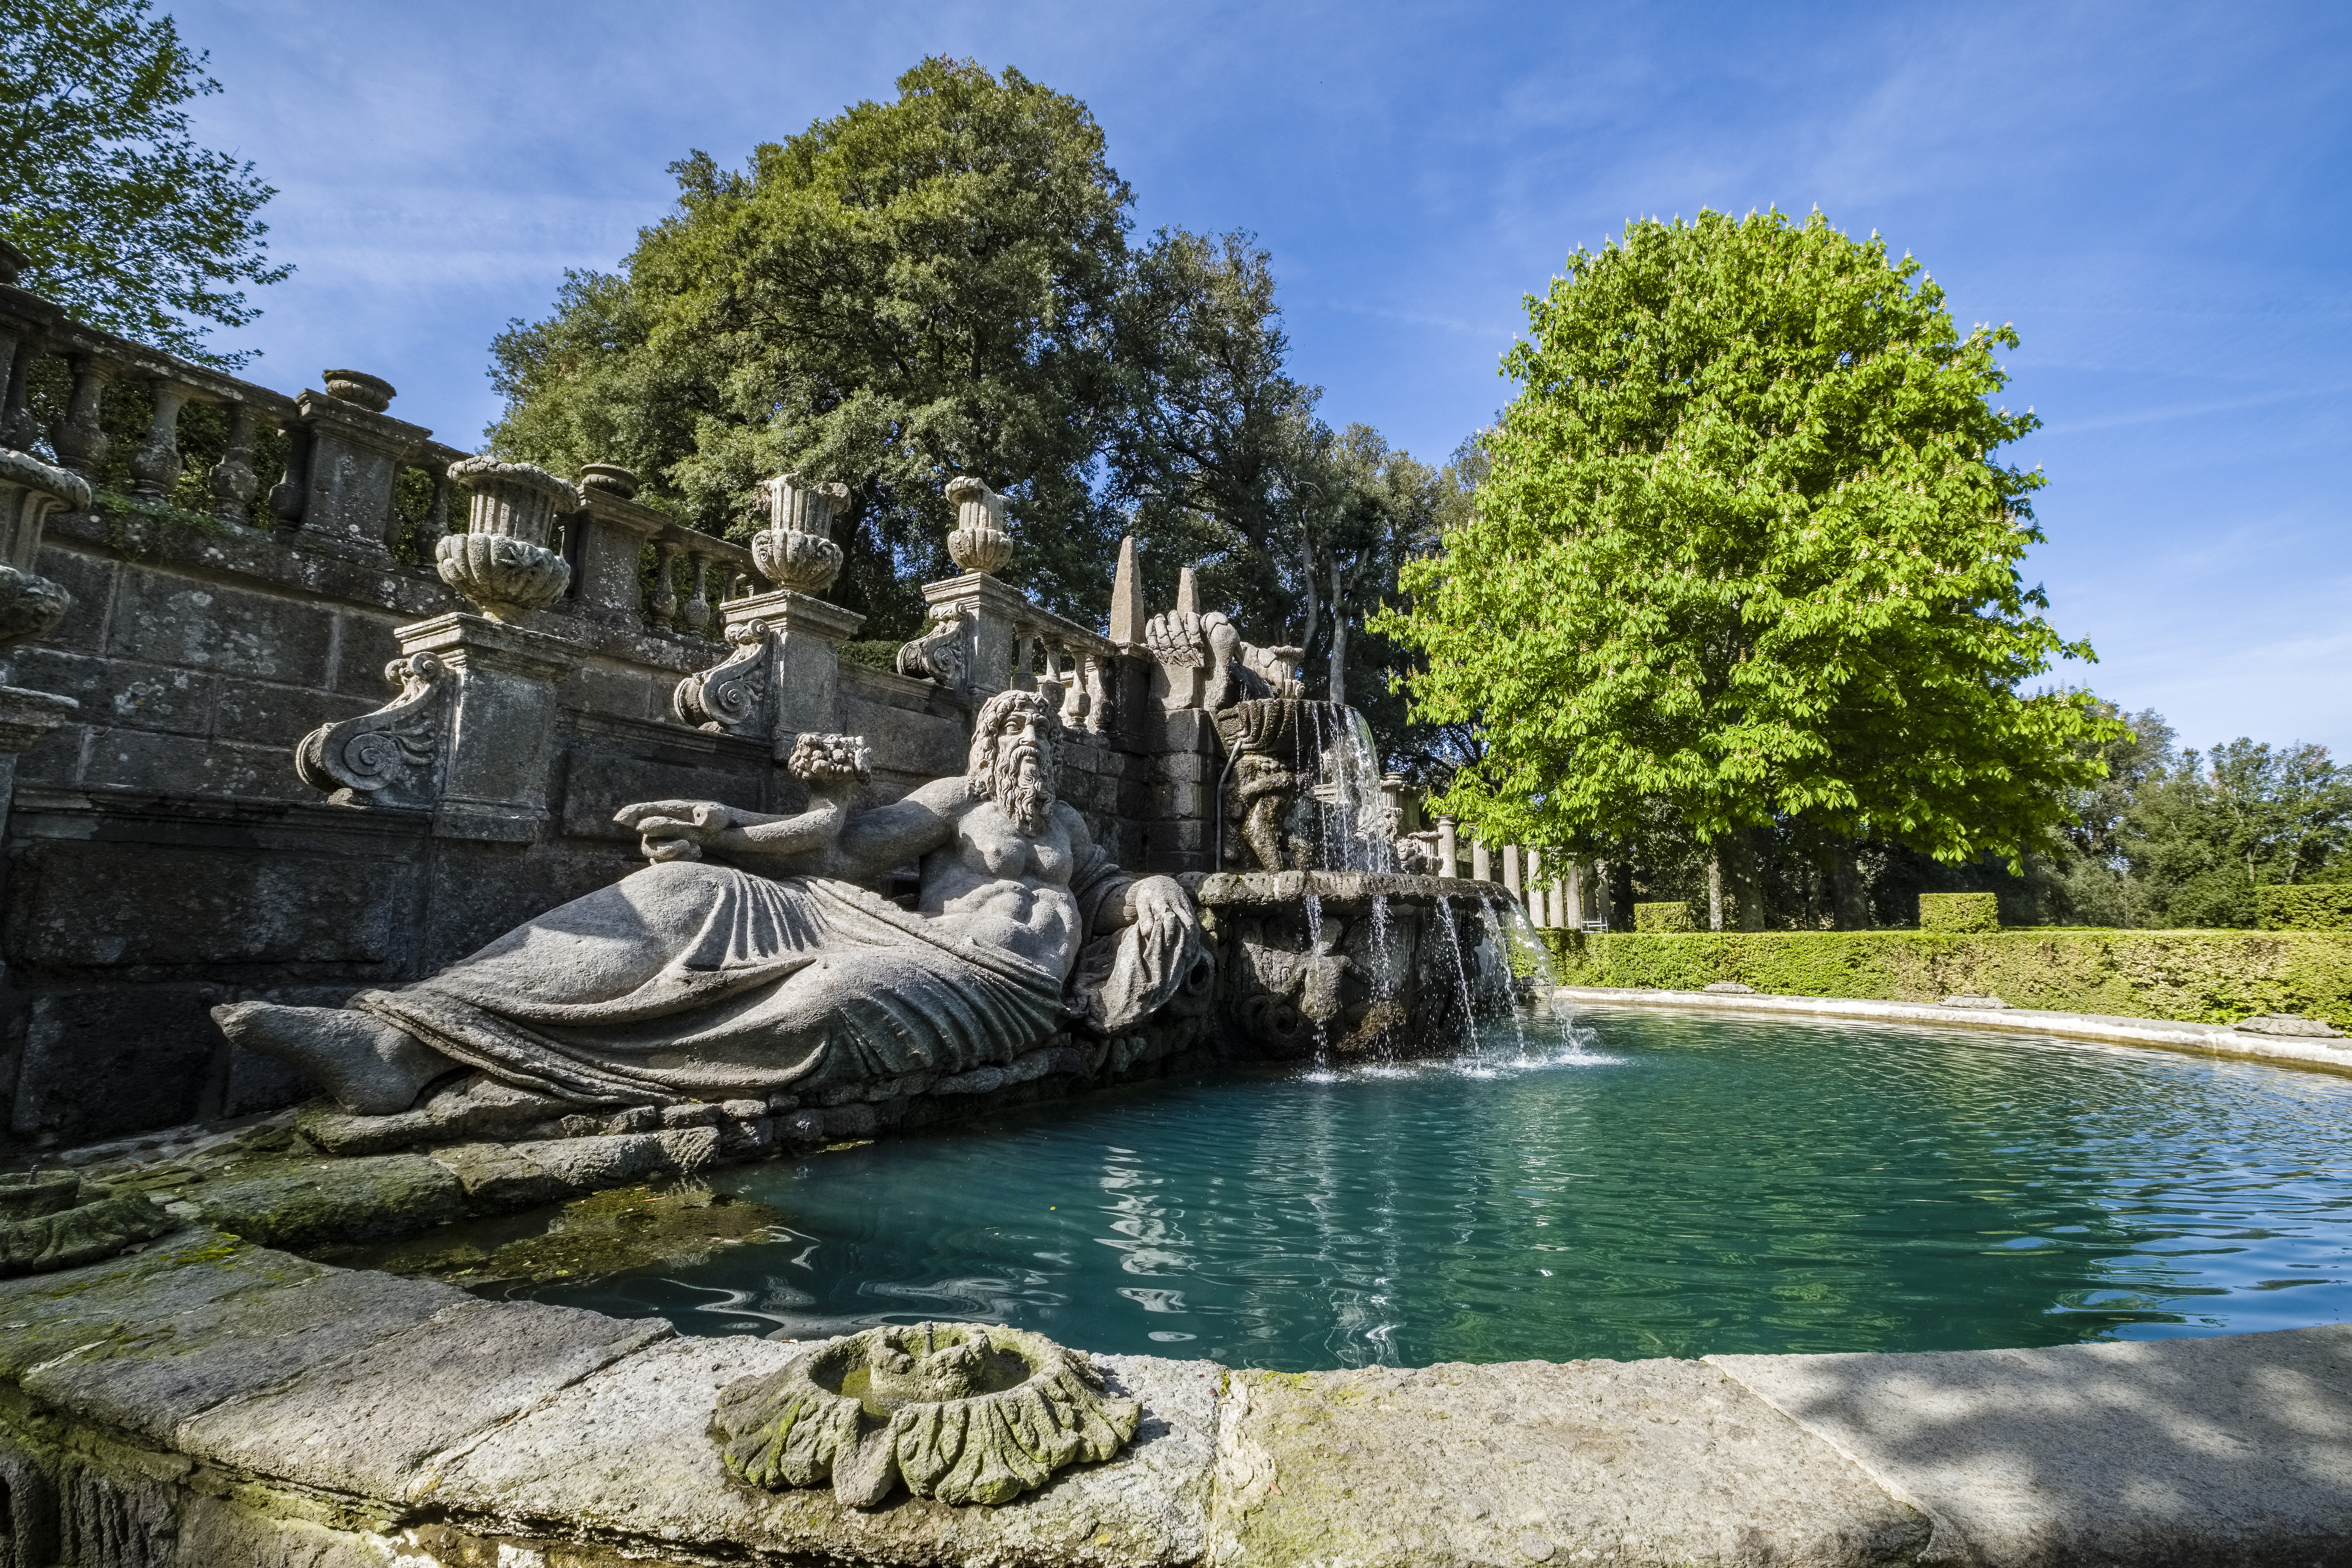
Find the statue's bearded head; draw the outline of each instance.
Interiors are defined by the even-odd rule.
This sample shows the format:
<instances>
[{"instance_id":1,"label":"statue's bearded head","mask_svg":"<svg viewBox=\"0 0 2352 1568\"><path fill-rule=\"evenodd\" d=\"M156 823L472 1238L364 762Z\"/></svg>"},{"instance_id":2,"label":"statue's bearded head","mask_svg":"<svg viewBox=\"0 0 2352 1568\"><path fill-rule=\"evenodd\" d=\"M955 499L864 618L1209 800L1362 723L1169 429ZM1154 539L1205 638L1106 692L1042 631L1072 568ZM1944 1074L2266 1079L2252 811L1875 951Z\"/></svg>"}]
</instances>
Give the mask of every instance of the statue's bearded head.
<instances>
[{"instance_id":1,"label":"statue's bearded head","mask_svg":"<svg viewBox=\"0 0 2352 1568\"><path fill-rule=\"evenodd\" d=\"M1061 727L1056 704L1034 691L1006 689L991 698L977 716L967 775L974 793L985 795L1024 833L1034 835L1045 832L1056 797Z\"/></svg>"}]
</instances>

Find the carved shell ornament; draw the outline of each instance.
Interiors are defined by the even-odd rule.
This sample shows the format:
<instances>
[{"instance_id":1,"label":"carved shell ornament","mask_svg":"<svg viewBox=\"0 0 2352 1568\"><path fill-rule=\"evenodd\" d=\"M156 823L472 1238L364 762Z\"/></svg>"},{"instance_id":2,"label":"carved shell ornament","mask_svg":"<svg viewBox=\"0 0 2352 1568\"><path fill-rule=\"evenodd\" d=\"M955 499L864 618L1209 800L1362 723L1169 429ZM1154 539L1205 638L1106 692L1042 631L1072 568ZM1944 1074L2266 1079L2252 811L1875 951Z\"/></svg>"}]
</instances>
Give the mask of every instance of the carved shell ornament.
<instances>
[{"instance_id":1,"label":"carved shell ornament","mask_svg":"<svg viewBox=\"0 0 2352 1568\"><path fill-rule=\"evenodd\" d=\"M774 1489L830 1484L841 1503L864 1510L880 1506L902 1480L914 1495L953 1504L1009 1502L1072 1463L1109 1459L1134 1436L1142 1414L1136 1401L1108 1394L1102 1377L1085 1358L1038 1335L997 1325L923 1323L875 1329L814 1346L776 1373L740 1381L721 1392L709 1430L727 1470L745 1482Z\"/></svg>"},{"instance_id":2,"label":"carved shell ornament","mask_svg":"<svg viewBox=\"0 0 2352 1568\"><path fill-rule=\"evenodd\" d=\"M1011 558L1013 544L1006 525L1006 498L992 489L982 479L972 476L957 476L944 487L947 497L958 504L958 521L947 539L950 559L964 572L989 574L1001 571Z\"/></svg>"},{"instance_id":3,"label":"carved shell ornament","mask_svg":"<svg viewBox=\"0 0 2352 1568\"><path fill-rule=\"evenodd\" d=\"M756 569L777 587L811 595L820 594L838 577L845 557L829 536L834 514L849 501L848 487L836 481L817 483L797 473L786 473L763 480L759 488L770 508L770 526L752 534L751 545Z\"/></svg>"}]
</instances>

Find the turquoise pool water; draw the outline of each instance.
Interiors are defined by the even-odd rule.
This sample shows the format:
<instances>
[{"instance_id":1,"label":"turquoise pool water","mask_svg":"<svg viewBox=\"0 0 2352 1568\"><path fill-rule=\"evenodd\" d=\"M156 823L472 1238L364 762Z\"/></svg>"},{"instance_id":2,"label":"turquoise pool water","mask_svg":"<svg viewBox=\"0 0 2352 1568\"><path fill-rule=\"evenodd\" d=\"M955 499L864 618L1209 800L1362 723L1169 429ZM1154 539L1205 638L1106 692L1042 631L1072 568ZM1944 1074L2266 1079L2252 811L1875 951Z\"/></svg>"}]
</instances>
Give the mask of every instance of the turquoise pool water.
<instances>
[{"instance_id":1,"label":"turquoise pool water","mask_svg":"<svg viewBox=\"0 0 2352 1568\"><path fill-rule=\"evenodd\" d=\"M824 1336L887 1321L952 1319L1013 1322L1076 1346L1294 1370L1347 1364L2017 1346L2287 1328L2352 1317L2352 1079L1958 1029L1740 1020L1626 1010L1491 1031L1477 1052L1443 1063L1337 1073L1305 1070L1191 1079L1064 1101L950 1131L717 1174L716 1186L773 1205L787 1217L769 1240L587 1284L534 1288L532 1299L673 1320L687 1333Z\"/></svg>"}]
</instances>

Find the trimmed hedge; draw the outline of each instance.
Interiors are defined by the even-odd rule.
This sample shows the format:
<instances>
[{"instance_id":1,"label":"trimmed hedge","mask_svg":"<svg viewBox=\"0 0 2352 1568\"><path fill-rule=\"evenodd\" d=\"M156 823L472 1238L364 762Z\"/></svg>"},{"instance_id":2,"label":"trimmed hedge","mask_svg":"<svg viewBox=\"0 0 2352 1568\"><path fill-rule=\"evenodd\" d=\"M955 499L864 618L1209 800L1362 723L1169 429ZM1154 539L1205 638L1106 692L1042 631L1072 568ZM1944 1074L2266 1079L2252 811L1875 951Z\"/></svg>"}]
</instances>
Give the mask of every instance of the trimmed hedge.
<instances>
[{"instance_id":1,"label":"trimmed hedge","mask_svg":"<svg viewBox=\"0 0 2352 1568\"><path fill-rule=\"evenodd\" d=\"M2255 890L2259 922L2264 930L2305 931L2352 931L2352 884L2265 886Z\"/></svg>"},{"instance_id":2,"label":"trimmed hedge","mask_svg":"<svg viewBox=\"0 0 2352 1568\"><path fill-rule=\"evenodd\" d=\"M1989 932L2000 930L1997 895L1986 891L1918 894L1918 922L1920 931L1961 933Z\"/></svg>"},{"instance_id":3,"label":"trimmed hedge","mask_svg":"<svg viewBox=\"0 0 2352 1568\"><path fill-rule=\"evenodd\" d=\"M2267 1012L2300 1013L2352 1031L2352 932L2210 931L2143 931L2076 928L2041 928L1971 934L1900 931L1768 932L1617 933L1548 931L1560 984L1696 991L1716 981L1736 981L1769 994L1933 1003L1951 994L1991 994L2019 1006L2126 1016L2226 1024Z\"/></svg>"},{"instance_id":4,"label":"trimmed hedge","mask_svg":"<svg viewBox=\"0 0 2352 1568\"><path fill-rule=\"evenodd\" d=\"M1667 933L1694 931L1696 928L1692 908L1687 902L1636 903L1634 907L1634 921L1636 932Z\"/></svg>"}]
</instances>

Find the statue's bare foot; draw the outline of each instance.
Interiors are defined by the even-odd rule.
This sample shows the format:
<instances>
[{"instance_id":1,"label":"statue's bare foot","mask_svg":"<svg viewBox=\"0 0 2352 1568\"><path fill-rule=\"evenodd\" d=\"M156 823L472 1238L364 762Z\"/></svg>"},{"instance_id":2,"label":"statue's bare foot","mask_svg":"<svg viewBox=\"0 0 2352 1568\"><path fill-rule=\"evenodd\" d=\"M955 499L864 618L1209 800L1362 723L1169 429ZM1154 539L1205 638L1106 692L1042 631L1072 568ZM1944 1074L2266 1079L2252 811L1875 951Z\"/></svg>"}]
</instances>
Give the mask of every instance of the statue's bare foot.
<instances>
[{"instance_id":1,"label":"statue's bare foot","mask_svg":"<svg viewBox=\"0 0 2352 1568\"><path fill-rule=\"evenodd\" d=\"M339 1008L291 1006L245 1001L214 1007L211 1016L232 1042L289 1064L353 1114L384 1115L408 1110L426 1085L457 1065L394 1026L362 1012Z\"/></svg>"}]
</instances>

